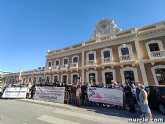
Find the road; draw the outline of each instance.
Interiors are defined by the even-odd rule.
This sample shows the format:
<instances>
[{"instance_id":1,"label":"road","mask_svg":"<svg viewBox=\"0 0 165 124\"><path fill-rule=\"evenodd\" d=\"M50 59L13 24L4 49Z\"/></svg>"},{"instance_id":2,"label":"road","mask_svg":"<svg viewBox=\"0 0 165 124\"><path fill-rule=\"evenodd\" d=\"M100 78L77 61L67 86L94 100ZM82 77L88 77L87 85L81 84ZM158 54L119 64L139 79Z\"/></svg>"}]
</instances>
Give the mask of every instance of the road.
<instances>
[{"instance_id":1,"label":"road","mask_svg":"<svg viewBox=\"0 0 165 124\"><path fill-rule=\"evenodd\" d=\"M109 124L120 123L125 124L129 123L127 118L133 117L137 117L140 115L138 114L133 114L126 111L106 108L100 108L80 109L71 109L63 107L53 107L42 105L30 103L23 102L15 100L0 100L0 124ZM157 114L155 115L161 117L161 115Z\"/></svg>"}]
</instances>

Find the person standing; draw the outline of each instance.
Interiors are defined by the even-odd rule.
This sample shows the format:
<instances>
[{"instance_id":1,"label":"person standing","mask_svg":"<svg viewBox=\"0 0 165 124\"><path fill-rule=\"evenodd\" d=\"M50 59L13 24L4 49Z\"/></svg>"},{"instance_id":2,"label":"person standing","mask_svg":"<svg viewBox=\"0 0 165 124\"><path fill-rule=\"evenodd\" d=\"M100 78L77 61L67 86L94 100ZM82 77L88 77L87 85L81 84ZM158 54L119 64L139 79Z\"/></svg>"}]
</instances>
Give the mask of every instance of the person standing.
<instances>
[{"instance_id":1,"label":"person standing","mask_svg":"<svg viewBox=\"0 0 165 124\"><path fill-rule=\"evenodd\" d=\"M36 88L35 87L35 83L31 88L31 99L34 99L35 92Z\"/></svg>"},{"instance_id":2,"label":"person standing","mask_svg":"<svg viewBox=\"0 0 165 124\"><path fill-rule=\"evenodd\" d=\"M143 89L145 89L144 85L141 84L139 87L140 89L139 99L141 107L142 112L146 115L148 119L151 119L152 118L152 114L148 104L148 101L147 96L148 96L146 91Z\"/></svg>"},{"instance_id":3,"label":"person standing","mask_svg":"<svg viewBox=\"0 0 165 124\"><path fill-rule=\"evenodd\" d=\"M76 83L72 84L71 89L71 104L76 104L76 84L74 84Z\"/></svg>"},{"instance_id":4,"label":"person standing","mask_svg":"<svg viewBox=\"0 0 165 124\"><path fill-rule=\"evenodd\" d=\"M130 110L130 112L134 113L135 112L135 108L134 103L132 91L130 86L128 86L127 82L126 85L124 88L125 96L126 100L128 103Z\"/></svg>"},{"instance_id":5,"label":"person standing","mask_svg":"<svg viewBox=\"0 0 165 124\"><path fill-rule=\"evenodd\" d=\"M140 102L139 95L141 91L139 87L140 87L140 83L139 82L135 82L136 92L136 99L139 109L140 113L141 113L140 117L144 117L144 114L142 112Z\"/></svg>"},{"instance_id":6,"label":"person standing","mask_svg":"<svg viewBox=\"0 0 165 124\"><path fill-rule=\"evenodd\" d=\"M82 94L80 85L77 85L76 94L77 107L78 106L80 106L81 102L81 98L80 100L81 94Z\"/></svg>"},{"instance_id":7,"label":"person standing","mask_svg":"<svg viewBox=\"0 0 165 124\"><path fill-rule=\"evenodd\" d=\"M82 105L86 105L86 101L87 91L87 83L84 83L81 87L82 94L81 97L81 101Z\"/></svg>"}]
</instances>

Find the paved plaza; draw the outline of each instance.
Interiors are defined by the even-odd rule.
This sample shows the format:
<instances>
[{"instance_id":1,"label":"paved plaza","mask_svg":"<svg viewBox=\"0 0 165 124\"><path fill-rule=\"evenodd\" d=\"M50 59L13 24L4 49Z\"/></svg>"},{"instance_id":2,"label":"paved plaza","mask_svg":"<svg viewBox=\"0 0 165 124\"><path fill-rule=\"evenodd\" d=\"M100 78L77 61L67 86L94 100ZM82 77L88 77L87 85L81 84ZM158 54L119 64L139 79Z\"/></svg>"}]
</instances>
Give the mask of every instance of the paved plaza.
<instances>
[{"instance_id":1,"label":"paved plaza","mask_svg":"<svg viewBox=\"0 0 165 124\"><path fill-rule=\"evenodd\" d=\"M87 108L81 107L81 108L65 104L61 104L48 102L33 100L25 100L27 99L21 100L10 100L4 99L6 100L0 100L0 107L1 105L0 114L0 124L110 124L119 123L126 124L131 122L128 122L128 118L134 118L139 117L139 113L132 114L127 111L122 110L118 110L114 108L93 107ZM153 110L153 114L155 118L163 118L164 116Z\"/></svg>"}]
</instances>

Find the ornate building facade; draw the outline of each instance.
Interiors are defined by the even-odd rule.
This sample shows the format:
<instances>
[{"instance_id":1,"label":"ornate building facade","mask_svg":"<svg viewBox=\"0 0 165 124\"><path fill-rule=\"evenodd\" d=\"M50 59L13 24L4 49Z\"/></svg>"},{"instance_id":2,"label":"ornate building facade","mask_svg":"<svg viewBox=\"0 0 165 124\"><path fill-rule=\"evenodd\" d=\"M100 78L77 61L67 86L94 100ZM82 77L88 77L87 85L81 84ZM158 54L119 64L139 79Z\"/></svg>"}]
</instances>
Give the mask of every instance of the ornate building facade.
<instances>
[{"instance_id":1,"label":"ornate building facade","mask_svg":"<svg viewBox=\"0 0 165 124\"><path fill-rule=\"evenodd\" d=\"M143 27L138 28L134 28L123 31L115 24L113 20L103 19L96 25L95 29L94 34L92 38L79 44L74 45L60 49L47 52L45 68L30 71L22 72L22 78L24 82L33 82L33 83L46 81L47 82L56 83L60 82L69 84L76 82L79 78L81 82L88 82L101 83L108 84L114 82L130 83L139 81L145 85L165 85L165 25L165 21L160 22L150 25ZM8 77L6 82L12 82L17 80L19 73L12 73L14 74L5 75Z\"/></svg>"}]
</instances>

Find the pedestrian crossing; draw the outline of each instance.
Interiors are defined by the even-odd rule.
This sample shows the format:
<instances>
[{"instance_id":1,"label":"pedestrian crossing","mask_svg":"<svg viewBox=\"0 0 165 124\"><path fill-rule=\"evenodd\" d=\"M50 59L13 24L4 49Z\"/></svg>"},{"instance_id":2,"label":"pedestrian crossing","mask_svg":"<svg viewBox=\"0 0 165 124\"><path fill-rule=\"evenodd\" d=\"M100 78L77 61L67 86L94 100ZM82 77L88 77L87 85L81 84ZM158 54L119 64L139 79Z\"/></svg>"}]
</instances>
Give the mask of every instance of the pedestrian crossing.
<instances>
[{"instance_id":1,"label":"pedestrian crossing","mask_svg":"<svg viewBox=\"0 0 165 124\"><path fill-rule=\"evenodd\" d=\"M107 116L106 117L97 115L93 113L87 113L89 112L83 113L85 112L81 113L81 111L66 110L62 109L57 109L53 111L54 115L54 116L47 115L43 115L37 118L38 120L51 124L85 124L83 123L88 122L88 124L106 124L121 123L125 124L125 122L128 122L124 119L119 119Z\"/></svg>"}]
</instances>

